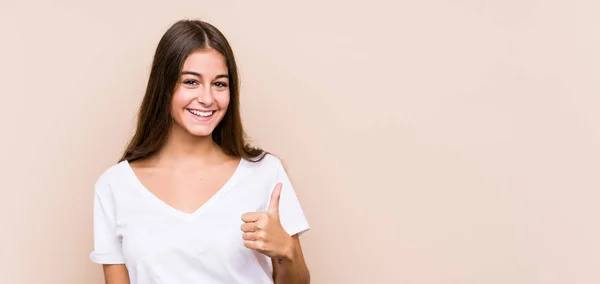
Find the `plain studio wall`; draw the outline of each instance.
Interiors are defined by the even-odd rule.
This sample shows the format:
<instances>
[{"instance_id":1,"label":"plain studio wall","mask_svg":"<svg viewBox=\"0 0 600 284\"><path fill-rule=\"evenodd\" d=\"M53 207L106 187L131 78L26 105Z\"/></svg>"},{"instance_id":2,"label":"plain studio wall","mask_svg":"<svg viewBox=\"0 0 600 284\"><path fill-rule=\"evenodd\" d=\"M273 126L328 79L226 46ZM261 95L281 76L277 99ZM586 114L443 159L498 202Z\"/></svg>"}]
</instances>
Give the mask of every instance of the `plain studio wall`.
<instances>
[{"instance_id":1,"label":"plain studio wall","mask_svg":"<svg viewBox=\"0 0 600 284\"><path fill-rule=\"evenodd\" d=\"M0 282L14 284L53 283L62 284L103 283L100 267L88 260L92 245L92 202L94 181L103 170L116 162L132 131L136 111L143 94L154 49L162 33L179 18L201 18L217 25L231 41L241 69L243 118L248 131L256 143L282 157L313 229L301 238L314 283L349 283L571 284L600 282L599 172L600 168L600 80L600 5L598 1L468 0L374 1L11 1L0 3L1 156L0 219Z\"/></svg>"}]
</instances>

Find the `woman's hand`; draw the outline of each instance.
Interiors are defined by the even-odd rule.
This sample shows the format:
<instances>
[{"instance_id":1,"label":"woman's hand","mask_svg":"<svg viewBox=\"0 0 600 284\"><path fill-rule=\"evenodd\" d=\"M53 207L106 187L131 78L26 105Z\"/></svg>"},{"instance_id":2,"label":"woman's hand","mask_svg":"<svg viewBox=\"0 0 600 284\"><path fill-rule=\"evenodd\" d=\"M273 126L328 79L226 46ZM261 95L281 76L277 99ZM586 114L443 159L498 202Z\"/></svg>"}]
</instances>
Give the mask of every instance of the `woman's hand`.
<instances>
[{"instance_id":1,"label":"woman's hand","mask_svg":"<svg viewBox=\"0 0 600 284\"><path fill-rule=\"evenodd\" d=\"M245 247L255 250L272 258L285 259L293 259L294 245L293 239L283 228L279 219L279 202L282 185L278 183L273 191L267 212L251 212L241 215L244 222L241 227L243 234L243 238Z\"/></svg>"}]
</instances>

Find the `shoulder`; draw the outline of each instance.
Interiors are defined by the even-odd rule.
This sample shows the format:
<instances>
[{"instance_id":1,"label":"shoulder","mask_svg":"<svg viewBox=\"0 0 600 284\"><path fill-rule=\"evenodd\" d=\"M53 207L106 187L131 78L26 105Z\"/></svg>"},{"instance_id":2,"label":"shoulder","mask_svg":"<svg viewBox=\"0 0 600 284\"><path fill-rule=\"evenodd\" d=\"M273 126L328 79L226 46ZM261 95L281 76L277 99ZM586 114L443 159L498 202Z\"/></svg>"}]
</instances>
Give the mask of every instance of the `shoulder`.
<instances>
[{"instance_id":1,"label":"shoulder","mask_svg":"<svg viewBox=\"0 0 600 284\"><path fill-rule=\"evenodd\" d=\"M127 175L129 165L127 161L123 161L109 167L99 174L98 178L96 180L95 184L95 188L96 192L100 194L110 190L111 187L116 183L123 180Z\"/></svg>"},{"instance_id":2,"label":"shoulder","mask_svg":"<svg viewBox=\"0 0 600 284\"><path fill-rule=\"evenodd\" d=\"M262 159L256 161L248 160L249 163L252 164L257 167L262 168L274 170L278 169L282 167L283 167L283 163L281 159L275 155L270 153L266 153Z\"/></svg>"},{"instance_id":3,"label":"shoulder","mask_svg":"<svg viewBox=\"0 0 600 284\"><path fill-rule=\"evenodd\" d=\"M282 159L273 154L266 153L262 159L251 161L253 160L246 160L244 161L246 172L251 174L254 178L259 178L278 179L280 176L285 175L285 171L283 165Z\"/></svg>"}]
</instances>

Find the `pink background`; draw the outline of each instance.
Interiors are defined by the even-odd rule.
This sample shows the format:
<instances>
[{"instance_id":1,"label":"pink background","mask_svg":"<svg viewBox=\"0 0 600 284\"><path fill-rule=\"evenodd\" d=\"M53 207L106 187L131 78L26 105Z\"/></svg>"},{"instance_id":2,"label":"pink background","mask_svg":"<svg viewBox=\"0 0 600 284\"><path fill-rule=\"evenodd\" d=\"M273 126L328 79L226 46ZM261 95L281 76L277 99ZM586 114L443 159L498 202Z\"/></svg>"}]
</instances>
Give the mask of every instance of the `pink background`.
<instances>
[{"instance_id":1,"label":"pink background","mask_svg":"<svg viewBox=\"0 0 600 284\"><path fill-rule=\"evenodd\" d=\"M215 24L227 35L237 55L241 71L243 115L248 132L256 142L284 159L313 229L301 238L314 283L530 284L600 283L599 204L600 117L600 22L598 1L469 0L381 1L19 1L0 2L0 67L1 125L0 282L14 284L52 283L63 284L102 284L101 268L87 259L92 247L92 185L101 171L116 162L132 130L136 110L143 93L154 48L163 32L179 18L198 17Z\"/></svg>"}]
</instances>

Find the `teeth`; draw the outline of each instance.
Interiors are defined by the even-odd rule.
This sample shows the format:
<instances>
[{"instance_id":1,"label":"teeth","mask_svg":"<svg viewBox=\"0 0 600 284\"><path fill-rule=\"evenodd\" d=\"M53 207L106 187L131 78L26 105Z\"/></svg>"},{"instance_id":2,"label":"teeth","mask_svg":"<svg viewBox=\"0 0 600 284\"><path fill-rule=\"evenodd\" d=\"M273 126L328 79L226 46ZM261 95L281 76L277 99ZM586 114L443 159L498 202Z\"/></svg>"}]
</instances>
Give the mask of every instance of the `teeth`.
<instances>
[{"instance_id":1,"label":"teeth","mask_svg":"<svg viewBox=\"0 0 600 284\"><path fill-rule=\"evenodd\" d=\"M212 115L213 113L213 111L203 112L204 111L193 110L191 109L189 110L192 114L203 117L208 117Z\"/></svg>"}]
</instances>

